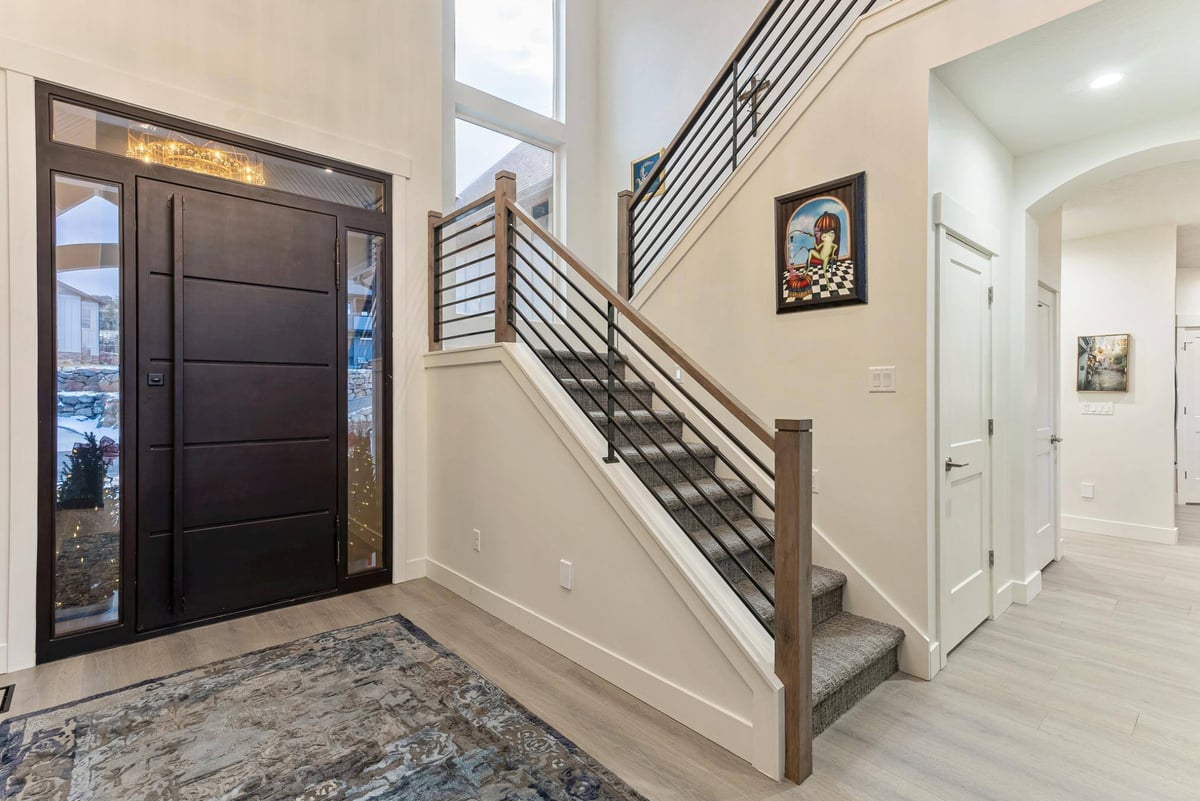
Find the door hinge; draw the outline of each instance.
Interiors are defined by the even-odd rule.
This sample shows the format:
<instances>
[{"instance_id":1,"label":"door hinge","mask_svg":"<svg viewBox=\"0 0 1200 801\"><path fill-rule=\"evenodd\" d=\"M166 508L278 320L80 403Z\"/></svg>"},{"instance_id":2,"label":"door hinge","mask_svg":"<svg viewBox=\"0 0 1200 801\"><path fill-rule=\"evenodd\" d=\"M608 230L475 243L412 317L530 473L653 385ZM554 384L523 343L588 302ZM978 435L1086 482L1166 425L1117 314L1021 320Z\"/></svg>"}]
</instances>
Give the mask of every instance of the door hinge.
<instances>
[{"instance_id":1,"label":"door hinge","mask_svg":"<svg viewBox=\"0 0 1200 801\"><path fill-rule=\"evenodd\" d=\"M335 239L335 258L334 263L335 285L335 290L340 290L340 236Z\"/></svg>"},{"instance_id":2,"label":"door hinge","mask_svg":"<svg viewBox=\"0 0 1200 801\"><path fill-rule=\"evenodd\" d=\"M989 567L995 567L995 554L994 550L988 550Z\"/></svg>"},{"instance_id":3,"label":"door hinge","mask_svg":"<svg viewBox=\"0 0 1200 801\"><path fill-rule=\"evenodd\" d=\"M340 566L341 562L340 531L340 513L335 514L335 561L336 565Z\"/></svg>"},{"instance_id":4,"label":"door hinge","mask_svg":"<svg viewBox=\"0 0 1200 801\"><path fill-rule=\"evenodd\" d=\"M988 436L994 436L995 430L995 422L993 418L988 418Z\"/></svg>"},{"instance_id":5,"label":"door hinge","mask_svg":"<svg viewBox=\"0 0 1200 801\"><path fill-rule=\"evenodd\" d=\"M993 304L994 298L994 287L988 286L988 302L989 306Z\"/></svg>"}]
</instances>

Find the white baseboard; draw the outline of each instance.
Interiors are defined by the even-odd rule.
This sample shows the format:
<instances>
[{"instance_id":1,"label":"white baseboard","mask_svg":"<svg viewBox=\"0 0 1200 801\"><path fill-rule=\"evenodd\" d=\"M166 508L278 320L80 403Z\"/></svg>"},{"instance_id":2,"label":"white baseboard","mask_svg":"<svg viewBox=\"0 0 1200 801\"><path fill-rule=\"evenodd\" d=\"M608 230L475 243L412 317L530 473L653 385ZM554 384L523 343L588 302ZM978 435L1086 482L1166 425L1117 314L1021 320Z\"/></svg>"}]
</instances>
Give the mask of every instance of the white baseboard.
<instances>
[{"instance_id":1,"label":"white baseboard","mask_svg":"<svg viewBox=\"0 0 1200 801\"><path fill-rule=\"evenodd\" d=\"M406 572L403 581L408 581L427 577L427 560L423 557L421 558L411 559L406 562Z\"/></svg>"},{"instance_id":2,"label":"white baseboard","mask_svg":"<svg viewBox=\"0 0 1200 801\"><path fill-rule=\"evenodd\" d=\"M1174 545L1178 543L1178 527L1159 527L1116 521L1103 520L1076 516L1061 515L1061 527L1066 530L1155 543Z\"/></svg>"},{"instance_id":3,"label":"white baseboard","mask_svg":"<svg viewBox=\"0 0 1200 801\"><path fill-rule=\"evenodd\" d=\"M754 762L754 732L752 723L712 703L542 616L512 600L427 557L425 561L427 577L468 601L619 687L747 761Z\"/></svg>"},{"instance_id":4,"label":"white baseboard","mask_svg":"<svg viewBox=\"0 0 1200 801\"><path fill-rule=\"evenodd\" d=\"M1039 570L1033 573L1023 582L1012 581L1013 602L1023 605L1029 605L1042 590L1042 572Z\"/></svg>"}]
</instances>

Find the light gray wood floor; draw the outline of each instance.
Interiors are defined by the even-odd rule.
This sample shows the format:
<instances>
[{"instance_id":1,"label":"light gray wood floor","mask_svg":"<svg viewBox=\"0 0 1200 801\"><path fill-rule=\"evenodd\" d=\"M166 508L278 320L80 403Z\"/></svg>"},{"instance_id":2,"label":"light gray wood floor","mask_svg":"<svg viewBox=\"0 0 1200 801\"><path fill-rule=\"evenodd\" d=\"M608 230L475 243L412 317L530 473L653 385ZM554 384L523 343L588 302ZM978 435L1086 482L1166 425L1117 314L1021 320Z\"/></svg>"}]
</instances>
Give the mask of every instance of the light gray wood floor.
<instances>
[{"instance_id":1,"label":"light gray wood floor","mask_svg":"<svg viewBox=\"0 0 1200 801\"><path fill-rule=\"evenodd\" d=\"M801 788L770 782L742 761L426 579L236 620L10 674L2 683L18 683L13 714L57 704L322 631L399 613L407 616L654 801L693 799L733 800L912 801L1073 801L1200 799L1200 507L1180 509L1181 543L1170 547L1067 533L1065 559L1044 571L1044 591L1029 607L1017 606L981 628L951 654L949 665L932 683L897 677L886 683L816 740L816 775Z\"/></svg>"}]
</instances>

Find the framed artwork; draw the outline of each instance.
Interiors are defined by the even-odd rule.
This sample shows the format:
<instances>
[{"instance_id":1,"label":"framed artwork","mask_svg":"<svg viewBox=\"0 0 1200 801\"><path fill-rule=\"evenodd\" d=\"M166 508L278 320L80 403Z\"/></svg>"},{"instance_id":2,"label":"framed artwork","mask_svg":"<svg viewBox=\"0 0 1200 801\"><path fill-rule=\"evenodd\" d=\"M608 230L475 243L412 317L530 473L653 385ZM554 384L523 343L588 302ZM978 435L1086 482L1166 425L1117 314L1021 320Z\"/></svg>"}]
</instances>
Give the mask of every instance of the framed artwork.
<instances>
[{"instance_id":1,"label":"framed artwork","mask_svg":"<svg viewBox=\"0 0 1200 801\"><path fill-rule=\"evenodd\" d=\"M637 193L664 156L666 150L660 150L635 160L631 164L631 187L633 192ZM665 190L665 184L662 174L655 179L653 186L647 190L648 196L662 195Z\"/></svg>"},{"instance_id":2,"label":"framed artwork","mask_svg":"<svg viewBox=\"0 0 1200 801\"><path fill-rule=\"evenodd\" d=\"M1127 392L1129 388L1129 375L1131 334L1078 336L1077 392Z\"/></svg>"},{"instance_id":3,"label":"framed artwork","mask_svg":"<svg viewBox=\"0 0 1200 801\"><path fill-rule=\"evenodd\" d=\"M775 285L777 313L781 313L867 302L865 207L865 172L853 176L776 198L776 266Z\"/></svg>"}]
</instances>

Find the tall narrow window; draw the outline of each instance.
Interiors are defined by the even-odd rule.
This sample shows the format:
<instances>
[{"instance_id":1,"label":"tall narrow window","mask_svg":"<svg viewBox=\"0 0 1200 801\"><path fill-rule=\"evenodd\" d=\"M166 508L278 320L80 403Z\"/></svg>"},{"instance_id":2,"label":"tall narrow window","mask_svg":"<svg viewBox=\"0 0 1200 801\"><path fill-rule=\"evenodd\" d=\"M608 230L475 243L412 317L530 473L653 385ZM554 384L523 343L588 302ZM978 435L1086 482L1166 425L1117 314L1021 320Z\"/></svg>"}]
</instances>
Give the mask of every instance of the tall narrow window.
<instances>
[{"instance_id":1,"label":"tall narrow window","mask_svg":"<svg viewBox=\"0 0 1200 801\"><path fill-rule=\"evenodd\" d=\"M547 117L555 117L555 0L455 0L455 73L458 81Z\"/></svg>"},{"instance_id":2,"label":"tall narrow window","mask_svg":"<svg viewBox=\"0 0 1200 801\"><path fill-rule=\"evenodd\" d=\"M348 574L353 575L383 568L384 496L384 455L382 449L382 422L385 418L383 385L384 353L383 320L379 282L382 275L385 237L351 230L348 234L347 327L348 356L347 363L348 423L347 431L348 519Z\"/></svg>"},{"instance_id":3,"label":"tall narrow window","mask_svg":"<svg viewBox=\"0 0 1200 801\"><path fill-rule=\"evenodd\" d=\"M58 636L117 623L120 617L121 518L120 453L120 188L112 184L59 174L54 175L54 265L56 280L56 360L57 370L56 495L54 529L54 636Z\"/></svg>"}]
</instances>

